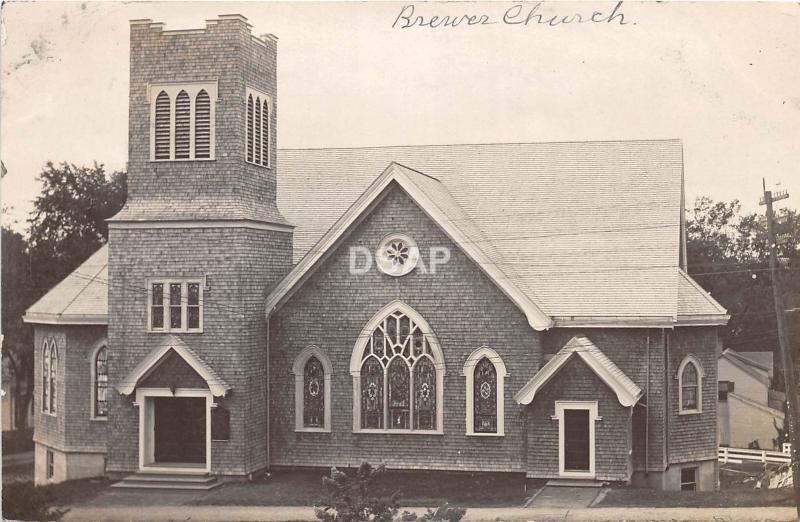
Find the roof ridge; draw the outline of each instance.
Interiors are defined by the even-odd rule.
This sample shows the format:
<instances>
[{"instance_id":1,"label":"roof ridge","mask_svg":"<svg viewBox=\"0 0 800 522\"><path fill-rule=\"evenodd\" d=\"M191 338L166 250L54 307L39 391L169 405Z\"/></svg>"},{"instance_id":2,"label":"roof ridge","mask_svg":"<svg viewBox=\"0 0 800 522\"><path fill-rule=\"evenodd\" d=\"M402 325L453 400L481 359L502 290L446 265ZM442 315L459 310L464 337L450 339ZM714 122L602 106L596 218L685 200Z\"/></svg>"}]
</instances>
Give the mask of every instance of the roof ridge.
<instances>
[{"instance_id":1,"label":"roof ridge","mask_svg":"<svg viewBox=\"0 0 800 522\"><path fill-rule=\"evenodd\" d=\"M501 142L466 143L422 144L388 145L351 146L333 147L288 147L278 148L277 151L340 150L362 150L396 148L447 147L482 146L515 145L531 145L536 144L540 145L555 144L600 144L623 143L662 143L673 142L682 143L682 138L663 138L659 139L627 139L593 140L569 140L535 141Z\"/></svg>"}]
</instances>

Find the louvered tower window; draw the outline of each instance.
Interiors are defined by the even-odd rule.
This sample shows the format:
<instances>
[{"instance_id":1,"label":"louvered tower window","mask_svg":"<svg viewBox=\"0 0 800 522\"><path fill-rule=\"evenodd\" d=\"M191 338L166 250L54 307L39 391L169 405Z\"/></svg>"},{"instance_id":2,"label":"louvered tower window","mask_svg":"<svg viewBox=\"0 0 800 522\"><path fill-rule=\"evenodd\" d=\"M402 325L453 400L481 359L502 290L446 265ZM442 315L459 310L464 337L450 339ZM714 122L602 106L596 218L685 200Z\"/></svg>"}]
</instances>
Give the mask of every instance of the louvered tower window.
<instances>
[{"instance_id":1,"label":"louvered tower window","mask_svg":"<svg viewBox=\"0 0 800 522\"><path fill-rule=\"evenodd\" d=\"M270 154L272 133L271 128L272 107L270 98L265 94L248 88L247 92L246 115L246 149L245 156L247 162L266 167L270 167Z\"/></svg>"},{"instance_id":2,"label":"louvered tower window","mask_svg":"<svg viewBox=\"0 0 800 522\"><path fill-rule=\"evenodd\" d=\"M214 143L215 135L214 124L217 87L215 83L161 84L151 85L151 120L152 124L151 147L151 160L158 161L181 160L205 160L214 159Z\"/></svg>"},{"instance_id":3,"label":"louvered tower window","mask_svg":"<svg viewBox=\"0 0 800 522\"><path fill-rule=\"evenodd\" d=\"M246 157L248 162L252 162L254 155L253 147L254 143L253 133L254 129L253 130L254 113L253 96L249 94L247 105L247 129L246 133L247 137L247 148Z\"/></svg>"},{"instance_id":4,"label":"louvered tower window","mask_svg":"<svg viewBox=\"0 0 800 522\"><path fill-rule=\"evenodd\" d=\"M210 159L211 122L210 115L210 98L208 94L205 90L201 90L196 97L195 110L195 158L200 159Z\"/></svg>"},{"instance_id":5,"label":"louvered tower window","mask_svg":"<svg viewBox=\"0 0 800 522\"><path fill-rule=\"evenodd\" d=\"M185 91L181 91L176 98L175 119L175 159L190 159L190 114L191 112L189 95Z\"/></svg>"},{"instance_id":6,"label":"louvered tower window","mask_svg":"<svg viewBox=\"0 0 800 522\"><path fill-rule=\"evenodd\" d=\"M261 157L261 166L268 166L270 161L269 157L270 141L270 125L271 119L270 108L267 100L263 100L262 117L262 141L261 148L262 152Z\"/></svg>"},{"instance_id":7,"label":"louvered tower window","mask_svg":"<svg viewBox=\"0 0 800 522\"><path fill-rule=\"evenodd\" d=\"M170 159L170 98L166 92L161 91L156 99L155 110L155 159Z\"/></svg>"},{"instance_id":8,"label":"louvered tower window","mask_svg":"<svg viewBox=\"0 0 800 522\"><path fill-rule=\"evenodd\" d=\"M261 103L260 98L256 98L255 103L255 115L254 124L255 134L254 132L255 140L255 155L254 160L256 164L261 164L261 138L262 134L261 129Z\"/></svg>"}]
</instances>

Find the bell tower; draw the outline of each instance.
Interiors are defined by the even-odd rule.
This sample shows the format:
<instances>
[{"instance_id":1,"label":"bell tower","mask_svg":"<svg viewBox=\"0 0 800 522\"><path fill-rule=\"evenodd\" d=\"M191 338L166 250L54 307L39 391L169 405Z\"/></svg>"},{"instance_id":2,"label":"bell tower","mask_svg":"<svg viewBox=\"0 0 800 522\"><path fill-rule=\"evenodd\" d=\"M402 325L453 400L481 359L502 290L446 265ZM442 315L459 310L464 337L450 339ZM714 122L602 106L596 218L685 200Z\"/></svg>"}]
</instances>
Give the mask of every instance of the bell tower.
<instances>
[{"instance_id":1,"label":"bell tower","mask_svg":"<svg viewBox=\"0 0 800 522\"><path fill-rule=\"evenodd\" d=\"M166 30L163 24L145 20L131 20L129 123L128 202L109 224L109 379L110 383L108 472L126 473L151 469L164 463L204 469L216 474L245 475L266 467L267 450L266 325L263 295L291 268L292 230L276 206L277 37L254 37L246 18L240 15L221 15L200 29ZM178 412L192 418L192 427L173 427ZM190 456L168 448L198 448Z\"/></svg>"}]
</instances>

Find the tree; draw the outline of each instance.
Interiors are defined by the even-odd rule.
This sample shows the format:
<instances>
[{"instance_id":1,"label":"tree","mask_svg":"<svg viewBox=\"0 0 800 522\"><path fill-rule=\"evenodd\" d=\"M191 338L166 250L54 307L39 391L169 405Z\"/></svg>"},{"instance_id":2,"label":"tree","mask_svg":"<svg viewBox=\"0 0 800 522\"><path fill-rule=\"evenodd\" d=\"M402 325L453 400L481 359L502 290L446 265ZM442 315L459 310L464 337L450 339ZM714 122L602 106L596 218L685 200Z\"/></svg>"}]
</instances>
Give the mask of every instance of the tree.
<instances>
[{"instance_id":1,"label":"tree","mask_svg":"<svg viewBox=\"0 0 800 522\"><path fill-rule=\"evenodd\" d=\"M34 202L34 210L29 221L29 239L32 273L36 287L42 294L64 278L108 239L108 226L105 220L117 213L124 205L127 195L126 173L118 171L107 176L103 165L95 163L92 167L78 166L64 162L57 167L49 161L38 177L43 189Z\"/></svg>"},{"instance_id":2,"label":"tree","mask_svg":"<svg viewBox=\"0 0 800 522\"><path fill-rule=\"evenodd\" d=\"M123 206L127 195L126 172L115 172L108 176L102 164L95 164L91 167L62 163L57 167L49 161L38 177L43 189L34 202L34 210L29 221L29 235L27 243L21 235L6 228L2 230L2 321L4 337L1 354L14 374L17 388L15 395L18 427L24 425L33 390L33 328L21 321L25 310L76 268L108 239L108 227L105 220L117 213Z\"/></svg>"},{"instance_id":3,"label":"tree","mask_svg":"<svg viewBox=\"0 0 800 522\"><path fill-rule=\"evenodd\" d=\"M32 329L22 321L22 316L26 308L33 304L35 295L29 268L29 256L27 246L22 235L3 226L2 231L2 312L2 328L3 332L2 355L14 377L15 425L20 428L26 425L28 409L33 390L33 340Z\"/></svg>"},{"instance_id":4,"label":"tree","mask_svg":"<svg viewBox=\"0 0 800 522\"><path fill-rule=\"evenodd\" d=\"M696 199L694 208L687 212L687 257L689 273L727 309L732 318L721 333L724 346L745 350L774 350L777 345L777 329L772 300L772 283L767 270L769 255L767 240L766 222L756 213L742 215L739 201L716 202L706 196ZM800 293L800 217L795 210L783 209L778 214L783 216L780 233L787 234L786 241L779 246L780 255L785 261L785 267L781 269L782 285L787 303L800 306L796 300Z\"/></svg>"}]
</instances>

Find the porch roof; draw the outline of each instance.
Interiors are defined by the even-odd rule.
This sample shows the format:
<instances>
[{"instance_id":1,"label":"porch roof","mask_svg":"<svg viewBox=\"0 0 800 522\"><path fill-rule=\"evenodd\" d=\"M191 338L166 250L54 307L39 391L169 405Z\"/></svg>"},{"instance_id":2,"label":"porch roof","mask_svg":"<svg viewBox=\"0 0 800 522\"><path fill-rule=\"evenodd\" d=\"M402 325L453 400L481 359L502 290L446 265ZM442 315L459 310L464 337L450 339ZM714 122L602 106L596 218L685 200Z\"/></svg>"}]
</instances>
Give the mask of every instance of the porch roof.
<instances>
[{"instance_id":1,"label":"porch roof","mask_svg":"<svg viewBox=\"0 0 800 522\"><path fill-rule=\"evenodd\" d=\"M160 363L165 360L170 351L174 351L205 380L214 396L225 396L231 388L207 363L177 336L172 335L167 338L165 343L151 351L122 381L117 388L121 395L131 395L139 382L157 368Z\"/></svg>"},{"instance_id":2,"label":"porch roof","mask_svg":"<svg viewBox=\"0 0 800 522\"><path fill-rule=\"evenodd\" d=\"M643 392L628 376L595 345L585 336L579 335L574 337L541 368L534 376L515 396L516 403L528 405L532 402L537 392L547 384L569 360L576 353L615 393L620 403L627 408L637 403Z\"/></svg>"}]
</instances>

